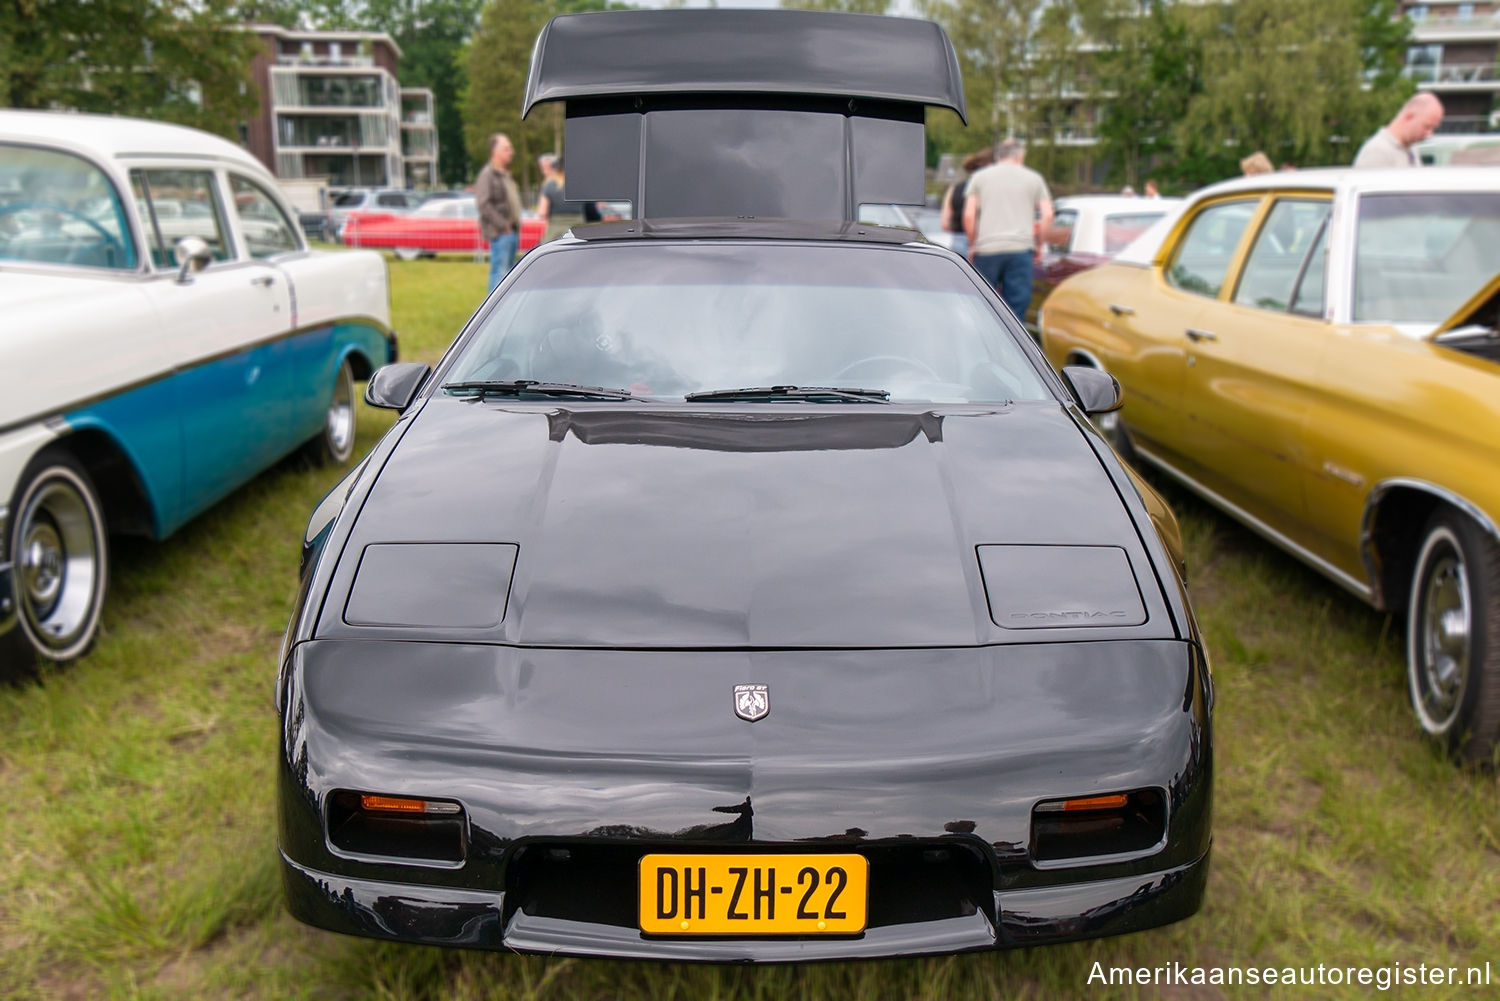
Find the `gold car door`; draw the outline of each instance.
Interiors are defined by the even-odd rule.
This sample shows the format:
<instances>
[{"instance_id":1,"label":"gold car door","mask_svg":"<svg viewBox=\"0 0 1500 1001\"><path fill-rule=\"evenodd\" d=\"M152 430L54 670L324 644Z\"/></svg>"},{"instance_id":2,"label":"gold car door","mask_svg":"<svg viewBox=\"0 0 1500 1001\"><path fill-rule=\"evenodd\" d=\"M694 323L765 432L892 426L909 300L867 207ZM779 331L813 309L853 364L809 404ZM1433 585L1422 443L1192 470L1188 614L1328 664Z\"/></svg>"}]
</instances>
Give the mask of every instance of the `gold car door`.
<instances>
[{"instance_id":1,"label":"gold car door","mask_svg":"<svg viewBox=\"0 0 1500 1001\"><path fill-rule=\"evenodd\" d=\"M1182 399L1197 345L1190 339L1191 332L1201 329L1221 304L1219 298L1242 253L1245 236L1264 198L1256 192L1208 202L1177 228L1152 270L1156 287L1146 295L1120 303L1128 312L1116 321L1153 332L1130 361L1135 378L1127 381L1122 369L1118 374L1127 392L1126 408L1121 411L1135 446L1196 479L1203 475L1201 455ZM1113 373L1116 363L1105 361Z\"/></svg>"},{"instance_id":2,"label":"gold car door","mask_svg":"<svg viewBox=\"0 0 1500 1001\"><path fill-rule=\"evenodd\" d=\"M1197 325L1184 330L1188 353L1182 393L1185 448L1197 467L1202 485L1253 519L1301 545L1307 545L1304 483L1311 467L1305 433L1307 417L1318 390L1319 368L1331 333L1323 317L1323 292L1330 199L1311 195L1279 196L1261 208L1252 225L1253 237L1235 273L1225 283L1221 299L1200 315Z\"/></svg>"}]
</instances>

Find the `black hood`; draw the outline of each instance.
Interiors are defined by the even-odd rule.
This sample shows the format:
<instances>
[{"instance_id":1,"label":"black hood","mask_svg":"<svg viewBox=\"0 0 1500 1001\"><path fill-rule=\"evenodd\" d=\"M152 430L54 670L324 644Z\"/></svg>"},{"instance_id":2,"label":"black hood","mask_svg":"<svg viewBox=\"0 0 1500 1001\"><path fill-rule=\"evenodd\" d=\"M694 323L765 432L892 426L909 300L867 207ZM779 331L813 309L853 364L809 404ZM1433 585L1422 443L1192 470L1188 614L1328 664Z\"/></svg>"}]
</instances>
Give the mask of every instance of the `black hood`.
<instances>
[{"instance_id":1,"label":"black hood","mask_svg":"<svg viewBox=\"0 0 1500 1001\"><path fill-rule=\"evenodd\" d=\"M425 403L378 474L336 569L317 631L320 636L391 636L552 646L663 648L920 647L1177 635L1132 515L1078 423L1055 402L925 412L873 406L779 405L700 411L605 405L568 409L439 399ZM490 544L485 551L515 554L509 595L494 596L497 622L466 629L350 625L343 620L351 586L366 546L395 543ZM1123 624L1062 619L1043 628L997 627L977 552L985 545L992 591L1011 551L1028 553L1015 572L1047 577L1049 562L1027 547L1111 547L1129 587L1139 590L1140 615ZM416 585L398 575L369 583L376 601L411 602ZM1068 594L1069 581L1035 580L1037 587ZM474 587L456 572L452 588ZM1010 580L1011 592L1033 582ZM440 555L463 547L435 546Z\"/></svg>"}]
</instances>

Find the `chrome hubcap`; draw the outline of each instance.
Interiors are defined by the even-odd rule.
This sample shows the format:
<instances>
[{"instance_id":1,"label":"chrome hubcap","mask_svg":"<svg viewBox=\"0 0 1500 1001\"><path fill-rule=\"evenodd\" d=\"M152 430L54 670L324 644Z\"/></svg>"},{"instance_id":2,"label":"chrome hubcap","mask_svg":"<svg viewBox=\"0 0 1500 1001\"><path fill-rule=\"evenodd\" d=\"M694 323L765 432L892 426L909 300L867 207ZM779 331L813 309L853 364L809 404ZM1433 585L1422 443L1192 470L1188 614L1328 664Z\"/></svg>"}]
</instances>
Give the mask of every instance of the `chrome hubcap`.
<instances>
[{"instance_id":1,"label":"chrome hubcap","mask_svg":"<svg viewBox=\"0 0 1500 1001\"><path fill-rule=\"evenodd\" d=\"M1447 725L1456 713L1462 700L1469 658L1472 621L1469 586L1464 565L1456 555L1449 553L1438 559L1425 583L1422 608L1420 647L1421 696L1426 715L1440 728Z\"/></svg>"},{"instance_id":2,"label":"chrome hubcap","mask_svg":"<svg viewBox=\"0 0 1500 1001\"><path fill-rule=\"evenodd\" d=\"M17 559L22 614L35 637L48 647L62 651L87 631L96 613L101 570L99 563L101 541L95 519L82 497L65 481L47 482L33 494L20 516Z\"/></svg>"},{"instance_id":3,"label":"chrome hubcap","mask_svg":"<svg viewBox=\"0 0 1500 1001\"><path fill-rule=\"evenodd\" d=\"M343 458L351 451L355 424L352 375L346 363L340 369L327 415L327 433L330 450L336 456Z\"/></svg>"}]
</instances>

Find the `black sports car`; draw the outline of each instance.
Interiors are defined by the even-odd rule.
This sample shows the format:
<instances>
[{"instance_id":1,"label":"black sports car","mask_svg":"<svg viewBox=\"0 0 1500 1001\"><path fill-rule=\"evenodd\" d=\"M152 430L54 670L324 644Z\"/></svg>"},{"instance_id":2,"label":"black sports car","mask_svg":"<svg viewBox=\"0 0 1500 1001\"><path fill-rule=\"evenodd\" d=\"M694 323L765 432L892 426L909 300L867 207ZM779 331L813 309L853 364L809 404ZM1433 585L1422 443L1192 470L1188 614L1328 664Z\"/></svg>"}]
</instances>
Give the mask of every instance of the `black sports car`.
<instances>
[{"instance_id":1,"label":"black sports car","mask_svg":"<svg viewBox=\"0 0 1500 1001\"><path fill-rule=\"evenodd\" d=\"M857 224L859 204L921 202L924 104L964 110L953 48L937 26L916 20L782 11L673 11L574 14L552 20L538 42L526 101L567 100L568 197L634 201L640 221L588 225L524 258L433 368L408 362L376 372L367 399L402 412L397 424L312 516L300 595L281 660L280 844L288 907L303 921L339 931L415 942L604 956L777 961L989 949L1127 932L1188 917L1202 901L1210 844L1212 682L1184 587L1175 522L1156 496L1129 474L1086 417L1119 405L1118 384L1095 369L1051 371L1025 331L965 261L909 232Z\"/></svg>"}]
</instances>

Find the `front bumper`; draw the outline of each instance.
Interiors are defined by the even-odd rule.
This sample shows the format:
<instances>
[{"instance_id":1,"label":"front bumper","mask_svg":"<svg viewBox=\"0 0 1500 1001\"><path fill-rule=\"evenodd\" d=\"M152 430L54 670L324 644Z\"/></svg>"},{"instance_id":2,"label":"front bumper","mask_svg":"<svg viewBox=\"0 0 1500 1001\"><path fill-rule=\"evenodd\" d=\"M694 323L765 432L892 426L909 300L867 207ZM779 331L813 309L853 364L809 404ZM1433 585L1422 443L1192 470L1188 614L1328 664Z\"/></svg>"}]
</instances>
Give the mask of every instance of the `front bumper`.
<instances>
[{"instance_id":1,"label":"front bumper","mask_svg":"<svg viewBox=\"0 0 1500 1001\"><path fill-rule=\"evenodd\" d=\"M889 957L1011 948L1122 934L1167 924L1190 916L1199 909L1207 879L1210 855L1161 872L1063 886L995 891L996 923L980 910L968 916L871 928L858 937L725 940L718 938L693 940L652 937L621 926L537 916L506 905L506 893L356 879L310 870L281 855L284 891L290 913L306 923L341 933L423 944L563 955L707 962L781 962Z\"/></svg>"}]
</instances>

